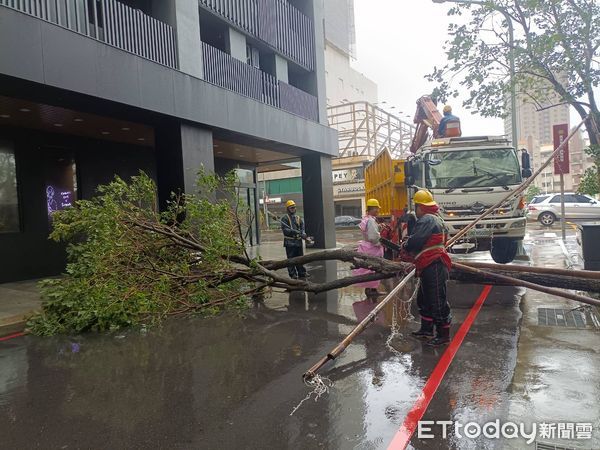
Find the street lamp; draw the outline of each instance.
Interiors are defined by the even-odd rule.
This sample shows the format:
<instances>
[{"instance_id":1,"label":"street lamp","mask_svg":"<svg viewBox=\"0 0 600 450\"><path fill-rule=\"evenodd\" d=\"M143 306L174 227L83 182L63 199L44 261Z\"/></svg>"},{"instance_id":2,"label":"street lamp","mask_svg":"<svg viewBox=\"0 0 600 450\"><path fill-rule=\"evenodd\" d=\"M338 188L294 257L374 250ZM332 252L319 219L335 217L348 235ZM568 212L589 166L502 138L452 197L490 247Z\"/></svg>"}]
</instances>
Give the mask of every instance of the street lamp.
<instances>
[{"instance_id":1,"label":"street lamp","mask_svg":"<svg viewBox=\"0 0 600 450\"><path fill-rule=\"evenodd\" d=\"M517 126L516 95L515 76L515 65L514 42L514 30L511 17L507 10L505 8L498 6L491 2L485 2L473 0L431 0L435 3L446 3L469 4L483 6L488 6L496 11L500 12L506 19L508 26L510 53L509 51L510 71L511 99L511 112L512 134L512 142L516 149L518 145Z\"/></svg>"}]
</instances>

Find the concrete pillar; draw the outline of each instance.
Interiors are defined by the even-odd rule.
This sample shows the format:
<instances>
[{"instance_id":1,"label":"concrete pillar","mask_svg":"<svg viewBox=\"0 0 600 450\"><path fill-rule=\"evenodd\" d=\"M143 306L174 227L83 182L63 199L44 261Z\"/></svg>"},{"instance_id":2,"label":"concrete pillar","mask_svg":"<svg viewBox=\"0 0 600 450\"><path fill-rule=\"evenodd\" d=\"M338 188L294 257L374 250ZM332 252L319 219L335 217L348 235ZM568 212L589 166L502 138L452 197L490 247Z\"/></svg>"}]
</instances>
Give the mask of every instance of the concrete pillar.
<instances>
[{"instance_id":1,"label":"concrete pillar","mask_svg":"<svg viewBox=\"0 0 600 450\"><path fill-rule=\"evenodd\" d=\"M286 83L289 83L289 79L288 64L287 60L275 53L275 74L277 79Z\"/></svg>"},{"instance_id":2,"label":"concrete pillar","mask_svg":"<svg viewBox=\"0 0 600 450\"><path fill-rule=\"evenodd\" d=\"M198 171L203 167L206 172L214 172L214 163L212 131L194 126L175 121L164 123L156 129L157 184L161 207L165 206L172 193L194 193L196 189L196 180Z\"/></svg>"},{"instance_id":3,"label":"concrete pillar","mask_svg":"<svg viewBox=\"0 0 600 450\"><path fill-rule=\"evenodd\" d=\"M331 173L332 169L331 158L317 154L312 154L302 158L302 182L305 224L307 235L315 237L315 248L334 248L336 244L334 217L333 188Z\"/></svg>"},{"instance_id":4,"label":"concrete pillar","mask_svg":"<svg viewBox=\"0 0 600 450\"><path fill-rule=\"evenodd\" d=\"M183 72L198 78L203 78L202 48L200 34L199 6L197 0L175 0L171 1L157 0L153 0L152 5L153 17L166 23L173 27L176 35L179 69Z\"/></svg>"},{"instance_id":5,"label":"concrete pillar","mask_svg":"<svg viewBox=\"0 0 600 450\"><path fill-rule=\"evenodd\" d=\"M239 32L233 28L229 26L228 39L228 49L231 56L245 63L247 62L246 38L245 35Z\"/></svg>"},{"instance_id":6,"label":"concrete pillar","mask_svg":"<svg viewBox=\"0 0 600 450\"><path fill-rule=\"evenodd\" d=\"M307 6L310 10L307 15L312 18L314 26L315 52L315 70L312 75L310 82L310 92L318 98L319 123L328 126L326 99L325 57L325 42L324 19L324 5L322 1L313 0Z\"/></svg>"}]
</instances>

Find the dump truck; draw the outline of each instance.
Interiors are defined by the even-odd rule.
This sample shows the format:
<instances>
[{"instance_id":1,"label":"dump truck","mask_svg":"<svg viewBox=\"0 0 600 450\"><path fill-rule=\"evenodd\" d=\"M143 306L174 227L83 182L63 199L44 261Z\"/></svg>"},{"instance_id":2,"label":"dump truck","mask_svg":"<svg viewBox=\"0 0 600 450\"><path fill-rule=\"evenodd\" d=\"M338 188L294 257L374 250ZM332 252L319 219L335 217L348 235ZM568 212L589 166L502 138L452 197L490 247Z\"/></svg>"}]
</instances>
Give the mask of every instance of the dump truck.
<instances>
[{"instance_id":1,"label":"dump truck","mask_svg":"<svg viewBox=\"0 0 600 450\"><path fill-rule=\"evenodd\" d=\"M390 221L390 227L398 231L393 234L395 240L401 240L409 231L406 218L414 209L411 199L415 191L422 188L429 190L440 207L440 213L448 229L449 236L453 236L482 213L520 185L523 177L531 174L530 166L521 168L516 150L504 136L436 137L437 120L418 109L415 121L420 120L419 124L434 129L433 136L424 136L422 132L416 133L413 142L414 151L404 159L392 159L388 151L382 151L365 169L365 185L367 198L377 198L382 206L380 214ZM525 201L522 196L505 203L480 222L449 250L455 253L469 253L475 251L490 251L493 260L498 263L509 263L516 257L520 242L525 237L526 217ZM429 113L433 108L428 102Z\"/></svg>"}]
</instances>

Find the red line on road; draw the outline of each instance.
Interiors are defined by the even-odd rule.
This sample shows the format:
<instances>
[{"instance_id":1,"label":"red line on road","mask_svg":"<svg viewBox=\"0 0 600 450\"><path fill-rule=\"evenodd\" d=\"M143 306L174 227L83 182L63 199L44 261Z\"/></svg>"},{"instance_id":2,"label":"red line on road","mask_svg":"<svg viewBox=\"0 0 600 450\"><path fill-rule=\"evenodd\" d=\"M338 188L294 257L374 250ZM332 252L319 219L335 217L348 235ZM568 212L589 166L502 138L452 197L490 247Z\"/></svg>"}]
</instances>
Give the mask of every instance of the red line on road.
<instances>
[{"instance_id":1,"label":"red line on road","mask_svg":"<svg viewBox=\"0 0 600 450\"><path fill-rule=\"evenodd\" d=\"M396 434L388 447L388 450L404 450L409 443L411 438L430 403L463 341L491 290L492 286L486 285L456 334L439 360L437 364L422 390L421 394L407 415L400 429Z\"/></svg>"},{"instance_id":2,"label":"red line on road","mask_svg":"<svg viewBox=\"0 0 600 450\"><path fill-rule=\"evenodd\" d=\"M26 334L23 332L18 332L20 333L16 333L2 337L0 337L0 342L19 337L23 336Z\"/></svg>"}]
</instances>

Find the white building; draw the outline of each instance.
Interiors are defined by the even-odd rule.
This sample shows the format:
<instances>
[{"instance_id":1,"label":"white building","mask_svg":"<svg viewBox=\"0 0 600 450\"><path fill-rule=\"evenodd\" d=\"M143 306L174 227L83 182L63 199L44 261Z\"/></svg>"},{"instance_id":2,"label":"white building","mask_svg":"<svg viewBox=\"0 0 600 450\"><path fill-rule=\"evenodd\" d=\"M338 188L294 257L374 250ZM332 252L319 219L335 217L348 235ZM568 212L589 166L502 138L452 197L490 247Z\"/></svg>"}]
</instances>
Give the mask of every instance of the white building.
<instances>
[{"instance_id":1,"label":"white building","mask_svg":"<svg viewBox=\"0 0 600 450\"><path fill-rule=\"evenodd\" d=\"M378 92L377 84L352 67L352 60L356 58L355 45L356 39L354 23L354 0L323 0L325 17L325 63L326 85L327 106L335 106L346 102L365 101L377 104Z\"/></svg>"}]
</instances>

